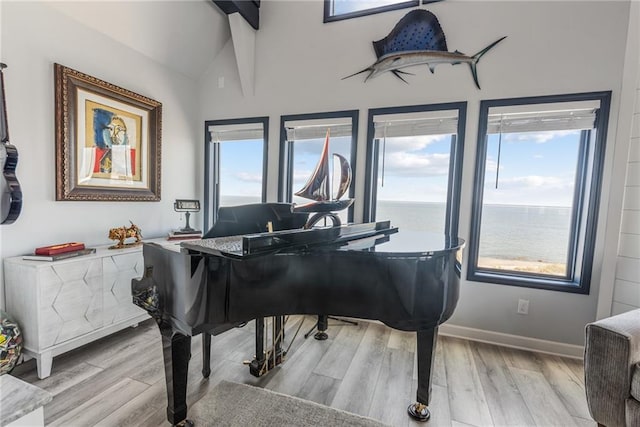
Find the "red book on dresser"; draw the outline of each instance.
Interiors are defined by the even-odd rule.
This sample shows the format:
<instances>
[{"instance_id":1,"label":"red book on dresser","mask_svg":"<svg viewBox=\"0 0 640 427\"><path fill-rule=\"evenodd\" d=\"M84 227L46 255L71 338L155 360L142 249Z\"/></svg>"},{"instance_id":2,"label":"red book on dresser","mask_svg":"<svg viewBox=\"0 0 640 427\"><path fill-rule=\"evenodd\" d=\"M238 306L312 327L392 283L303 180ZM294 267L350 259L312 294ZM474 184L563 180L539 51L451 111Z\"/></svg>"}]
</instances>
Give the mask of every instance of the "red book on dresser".
<instances>
[{"instance_id":1,"label":"red book on dresser","mask_svg":"<svg viewBox=\"0 0 640 427\"><path fill-rule=\"evenodd\" d=\"M35 253L37 255L47 255L47 256L76 251L84 249L85 247L84 243L74 242L68 242L70 243L65 243L36 248Z\"/></svg>"}]
</instances>

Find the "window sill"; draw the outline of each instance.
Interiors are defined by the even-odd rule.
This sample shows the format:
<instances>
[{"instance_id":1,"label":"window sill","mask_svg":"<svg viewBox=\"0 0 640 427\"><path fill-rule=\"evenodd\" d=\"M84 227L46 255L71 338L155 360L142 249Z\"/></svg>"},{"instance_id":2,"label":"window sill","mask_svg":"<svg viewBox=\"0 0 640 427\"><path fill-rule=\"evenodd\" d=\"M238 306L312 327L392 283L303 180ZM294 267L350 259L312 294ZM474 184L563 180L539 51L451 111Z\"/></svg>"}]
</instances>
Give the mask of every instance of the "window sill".
<instances>
[{"instance_id":1,"label":"window sill","mask_svg":"<svg viewBox=\"0 0 640 427\"><path fill-rule=\"evenodd\" d=\"M584 284L566 279L560 278L551 278L532 276L528 276L513 274L506 272L501 272L482 270L476 270L468 272L467 277L468 281L480 282L539 289L572 293L585 294L589 293L588 289Z\"/></svg>"}]
</instances>

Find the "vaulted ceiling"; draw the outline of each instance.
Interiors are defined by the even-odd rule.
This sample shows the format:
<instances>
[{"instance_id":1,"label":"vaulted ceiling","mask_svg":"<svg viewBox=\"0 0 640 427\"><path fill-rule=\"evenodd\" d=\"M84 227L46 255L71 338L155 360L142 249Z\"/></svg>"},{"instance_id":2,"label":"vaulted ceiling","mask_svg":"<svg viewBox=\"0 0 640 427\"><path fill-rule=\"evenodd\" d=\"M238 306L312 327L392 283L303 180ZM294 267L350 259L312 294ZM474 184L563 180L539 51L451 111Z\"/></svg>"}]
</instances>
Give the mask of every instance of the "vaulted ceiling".
<instances>
[{"instance_id":1,"label":"vaulted ceiling","mask_svg":"<svg viewBox=\"0 0 640 427\"><path fill-rule=\"evenodd\" d=\"M194 79L200 78L231 36L227 16L209 0L139 1L103 0L105 1L50 1L49 5L62 13L168 67Z\"/></svg>"}]
</instances>

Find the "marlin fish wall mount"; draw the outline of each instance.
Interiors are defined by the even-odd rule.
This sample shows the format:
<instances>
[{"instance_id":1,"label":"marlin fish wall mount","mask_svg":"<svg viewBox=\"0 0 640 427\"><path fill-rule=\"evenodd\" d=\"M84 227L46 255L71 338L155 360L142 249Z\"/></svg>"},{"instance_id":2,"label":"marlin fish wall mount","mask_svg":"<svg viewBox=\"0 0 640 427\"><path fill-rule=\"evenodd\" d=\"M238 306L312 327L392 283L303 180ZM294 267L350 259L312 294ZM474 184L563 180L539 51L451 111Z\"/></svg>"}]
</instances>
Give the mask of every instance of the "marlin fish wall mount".
<instances>
[{"instance_id":1,"label":"marlin fish wall mount","mask_svg":"<svg viewBox=\"0 0 640 427\"><path fill-rule=\"evenodd\" d=\"M412 66L426 64L431 72L434 73L436 65L446 63L453 65L464 63L468 64L476 86L480 89L477 73L477 64L481 57L500 42L506 38L505 36L493 42L475 54L470 56L457 51L448 52L445 36L437 18L433 13L423 9L415 9L405 15L385 38L372 42L378 60L367 68L343 78L343 80L365 72L369 72L365 79L366 81L388 71L407 84L401 74L412 75L402 69Z\"/></svg>"}]
</instances>

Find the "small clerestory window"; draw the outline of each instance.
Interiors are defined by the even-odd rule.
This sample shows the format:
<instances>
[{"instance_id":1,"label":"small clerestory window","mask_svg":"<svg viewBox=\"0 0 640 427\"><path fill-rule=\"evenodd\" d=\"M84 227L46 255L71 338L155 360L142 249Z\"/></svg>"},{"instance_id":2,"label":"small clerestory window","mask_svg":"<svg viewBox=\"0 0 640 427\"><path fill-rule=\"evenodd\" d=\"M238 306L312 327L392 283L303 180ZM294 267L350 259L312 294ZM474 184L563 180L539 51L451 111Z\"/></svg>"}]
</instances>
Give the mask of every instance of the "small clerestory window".
<instances>
[{"instance_id":1,"label":"small clerestory window","mask_svg":"<svg viewBox=\"0 0 640 427\"><path fill-rule=\"evenodd\" d=\"M353 18L405 8L414 7L420 5L420 0L324 0L324 23L329 22ZM421 0L425 3L432 3L441 0Z\"/></svg>"}]
</instances>

